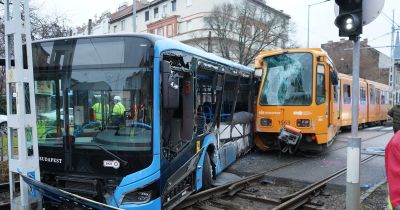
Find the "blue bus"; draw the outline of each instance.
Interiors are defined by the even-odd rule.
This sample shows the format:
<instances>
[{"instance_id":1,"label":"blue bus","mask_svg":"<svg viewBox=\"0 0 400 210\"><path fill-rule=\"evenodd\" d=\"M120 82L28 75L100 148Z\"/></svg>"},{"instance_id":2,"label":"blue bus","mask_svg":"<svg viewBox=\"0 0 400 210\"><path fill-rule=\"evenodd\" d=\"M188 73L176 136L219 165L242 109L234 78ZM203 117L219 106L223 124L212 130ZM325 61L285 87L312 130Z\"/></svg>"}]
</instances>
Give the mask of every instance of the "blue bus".
<instances>
[{"instance_id":1,"label":"blue bus","mask_svg":"<svg viewBox=\"0 0 400 210\"><path fill-rule=\"evenodd\" d=\"M45 197L44 205L48 209L71 208L77 205L82 208L102 209L106 206L124 209L172 209L188 196L198 191L212 187L213 180L241 155L247 152L253 145L251 136L253 101L253 70L217 56L169 39L147 34L108 35L60 38L34 42L32 48L33 67L34 71L38 140L39 144L41 180L36 187ZM72 202L70 195L93 202L85 203L81 200ZM52 194L50 189L57 189Z\"/></svg>"}]
</instances>

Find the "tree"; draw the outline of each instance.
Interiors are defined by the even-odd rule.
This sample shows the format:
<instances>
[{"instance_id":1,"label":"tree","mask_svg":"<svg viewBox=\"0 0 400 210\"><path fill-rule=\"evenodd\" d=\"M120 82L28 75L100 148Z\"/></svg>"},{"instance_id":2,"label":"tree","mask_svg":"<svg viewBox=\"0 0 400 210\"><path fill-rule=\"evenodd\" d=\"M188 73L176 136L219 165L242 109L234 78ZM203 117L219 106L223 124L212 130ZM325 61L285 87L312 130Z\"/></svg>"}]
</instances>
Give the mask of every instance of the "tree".
<instances>
[{"instance_id":1,"label":"tree","mask_svg":"<svg viewBox=\"0 0 400 210\"><path fill-rule=\"evenodd\" d=\"M205 24L212 32L213 45L218 54L225 58L236 61L242 64L248 65L253 62L255 58L261 50L285 47L286 42L288 44L289 22L290 17L269 7L261 2L253 0L244 0L237 4L227 3L221 4L214 7L209 16L205 18ZM207 48L207 38L201 36L193 39L196 45L206 50Z\"/></svg>"},{"instance_id":2,"label":"tree","mask_svg":"<svg viewBox=\"0 0 400 210\"><path fill-rule=\"evenodd\" d=\"M68 36L71 29L72 28L64 24L68 21L66 17L61 15L43 15L39 13L38 7L31 7L30 10L31 34L32 40L36 40L43 39L61 37ZM5 31L3 15L0 19L0 58L5 58ZM5 93L5 68L0 68L0 95ZM0 5L4 3L0 1Z\"/></svg>"}]
</instances>

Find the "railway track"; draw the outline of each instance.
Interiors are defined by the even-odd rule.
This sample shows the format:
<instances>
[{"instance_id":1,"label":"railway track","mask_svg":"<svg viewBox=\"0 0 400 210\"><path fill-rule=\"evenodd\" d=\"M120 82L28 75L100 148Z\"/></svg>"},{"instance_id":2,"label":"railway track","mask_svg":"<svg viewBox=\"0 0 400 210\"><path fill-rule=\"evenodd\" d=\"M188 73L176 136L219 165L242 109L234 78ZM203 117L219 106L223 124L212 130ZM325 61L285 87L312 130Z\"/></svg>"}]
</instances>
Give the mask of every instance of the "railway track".
<instances>
[{"instance_id":1,"label":"railway track","mask_svg":"<svg viewBox=\"0 0 400 210\"><path fill-rule=\"evenodd\" d=\"M237 196L249 200L264 203L268 203L274 205L274 210L283 209L295 209L306 204L308 209L322 209L317 205L307 204L312 196L318 195L323 189L329 181L345 173L346 171L346 167L340 170L323 179L308 186L293 194L277 199L240 192L250 184L258 181L270 173L286 167L288 167L305 160L319 157L327 153L342 149L347 148L347 145L325 151L318 156L304 157L294 161L289 162L273 168L241 179L241 180L231 183L206 190L195 194L189 197L176 207L178 209L182 209L193 206L199 209L219 209L207 204L198 205L201 202L217 198L217 204L220 206L225 206L229 208L238 209L238 207L231 203L225 201L220 197L230 197ZM361 140L364 142L374 139L387 134L387 132ZM376 157L376 155L372 155L362 160L361 164L362 164Z\"/></svg>"},{"instance_id":2,"label":"railway track","mask_svg":"<svg viewBox=\"0 0 400 210\"><path fill-rule=\"evenodd\" d=\"M264 203L274 207L270 208L274 210L292 209L296 209L302 206L308 209L320 210L324 208L319 204L309 204L312 198L320 194L326 186L328 182L346 173L347 168L343 168L322 179L303 188L289 195L278 198L273 198L246 192L245 189L250 182L254 182L268 173L269 172L263 172L263 174L257 174L253 176L247 177L241 180L221 186L209 189L193 195L189 197L180 204L176 209L182 209L193 206L198 209L214 209L216 210L223 205L223 209L245 209L254 202ZM232 201L234 196L251 201L246 205L242 206ZM293 161L289 163L269 170L271 172L285 167L299 161ZM371 155L361 161L361 165L377 157L377 155ZM212 199L211 203L218 206L219 207L211 206L209 203L200 203Z\"/></svg>"}]
</instances>

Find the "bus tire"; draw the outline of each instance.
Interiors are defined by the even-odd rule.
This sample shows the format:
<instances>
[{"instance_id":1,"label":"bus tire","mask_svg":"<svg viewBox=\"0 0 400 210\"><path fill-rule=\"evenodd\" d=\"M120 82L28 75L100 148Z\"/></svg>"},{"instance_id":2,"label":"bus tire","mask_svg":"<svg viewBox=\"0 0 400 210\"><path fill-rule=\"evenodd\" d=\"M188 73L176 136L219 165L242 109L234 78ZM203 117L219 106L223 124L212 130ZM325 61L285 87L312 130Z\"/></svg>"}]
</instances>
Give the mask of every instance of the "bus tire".
<instances>
[{"instance_id":1,"label":"bus tire","mask_svg":"<svg viewBox=\"0 0 400 210\"><path fill-rule=\"evenodd\" d=\"M203 190L209 189L212 188L212 181L213 171L211 162L210 157L208 153L206 153L205 156L203 167L203 175L202 180Z\"/></svg>"}]
</instances>

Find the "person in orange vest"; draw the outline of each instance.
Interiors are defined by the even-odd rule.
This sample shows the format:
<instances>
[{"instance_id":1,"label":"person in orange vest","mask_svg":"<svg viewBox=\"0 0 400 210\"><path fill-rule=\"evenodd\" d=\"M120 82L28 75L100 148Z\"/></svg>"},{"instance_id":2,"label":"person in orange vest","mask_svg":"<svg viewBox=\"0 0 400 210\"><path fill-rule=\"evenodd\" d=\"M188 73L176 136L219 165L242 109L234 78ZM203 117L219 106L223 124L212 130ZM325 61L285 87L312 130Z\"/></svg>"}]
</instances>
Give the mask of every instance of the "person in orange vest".
<instances>
[{"instance_id":1,"label":"person in orange vest","mask_svg":"<svg viewBox=\"0 0 400 210\"><path fill-rule=\"evenodd\" d=\"M400 132L396 132L393 136L389 142L386 146L385 151L385 165L388 187L389 191L388 206L389 210L395 209L393 210L400 210Z\"/></svg>"}]
</instances>

